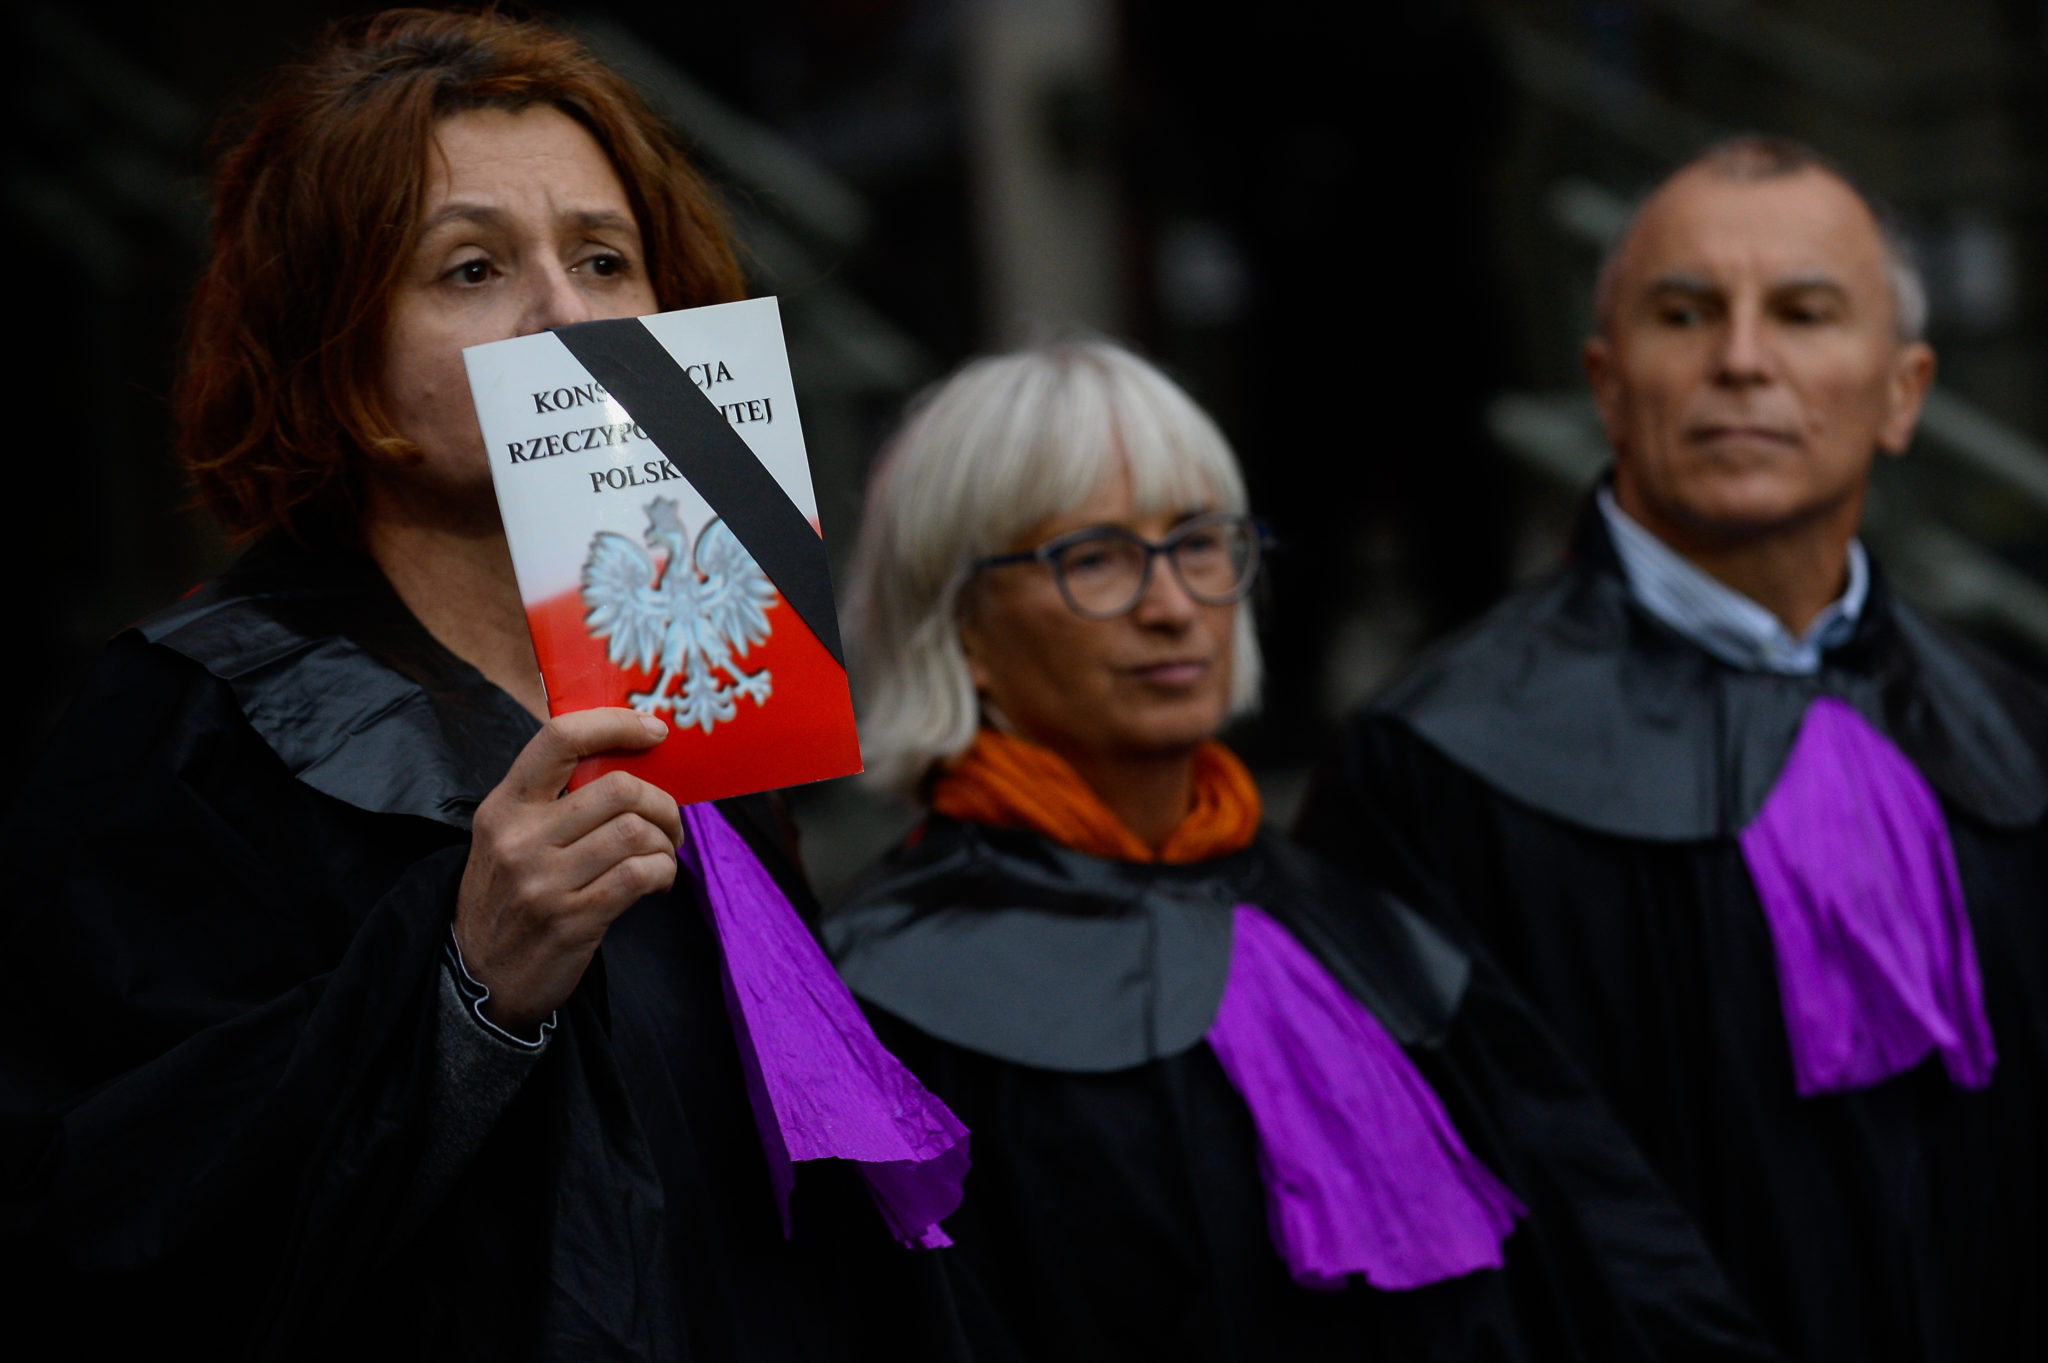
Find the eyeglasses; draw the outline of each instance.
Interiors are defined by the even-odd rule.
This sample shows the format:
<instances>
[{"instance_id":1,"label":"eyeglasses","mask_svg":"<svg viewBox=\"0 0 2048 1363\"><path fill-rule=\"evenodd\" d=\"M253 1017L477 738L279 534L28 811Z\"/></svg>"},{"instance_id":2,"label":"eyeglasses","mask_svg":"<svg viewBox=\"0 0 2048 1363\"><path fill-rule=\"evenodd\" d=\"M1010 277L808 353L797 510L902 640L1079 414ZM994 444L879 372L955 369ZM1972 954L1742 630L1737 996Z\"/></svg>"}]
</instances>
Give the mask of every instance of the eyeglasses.
<instances>
[{"instance_id":1,"label":"eyeglasses","mask_svg":"<svg viewBox=\"0 0 2048 1363\"><path fill-rule=\"evenodd\" d=\"M1049 568L1064 602L1075 613L1087 619L1114 619L1135 609L1149 588L1154 556L1164 556L1189 597L1202 605L1222 605L1242 600L1256 580L1263 550L1270 545L1266 528L1250 515L1208 514L1190 520L1156 543L1116 526L1089 527L1059 536L1033 549L983 558L971 564L974 572L1026 562L1042 562Z\"/></svg>"}]
</instances>

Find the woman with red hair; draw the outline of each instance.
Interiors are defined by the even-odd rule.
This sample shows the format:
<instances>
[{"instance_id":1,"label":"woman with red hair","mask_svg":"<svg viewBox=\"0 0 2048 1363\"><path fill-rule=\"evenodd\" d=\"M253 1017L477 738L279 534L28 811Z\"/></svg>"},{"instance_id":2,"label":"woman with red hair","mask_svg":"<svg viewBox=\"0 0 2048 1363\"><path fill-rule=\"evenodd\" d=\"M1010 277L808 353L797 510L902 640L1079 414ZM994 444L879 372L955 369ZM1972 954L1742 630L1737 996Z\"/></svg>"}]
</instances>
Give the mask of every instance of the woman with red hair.
<instances>
[{"instance_id":1,"label":"woman with red hair","mask_svg":"<svg viewBox=\"0 0 2048 1363\"><path fill-rule=\"evenodd\" d=\"M885 1078L890 1102L831 1116L912 1118L930 1149L892 1166L799 1130L761 1094L788 1058L753 1040L732 996L771 976L827 993L824 961L746 959L707 906L774 916L813 906L775 811L759 799L688 809L622 772L560 795L581 757L661 742L667 725L624 709L548 716L461 361L462 347L562 325L735 300L743 286L709 194L669 133L625 84L557 30L495 16L404 9L343 25L256 103L218 169L210 261L195 296L176 404L183 460L202 498L248 551L220 578L115 639L4 836L11 889L0 909L0 974L11 1017L0 1050L0 1277L72 1357L179 1344L211 1356L841 1359L949 1355L930 1259L890 1244L939 1245L965 1160L964 1133L866 1033L852 1005L804 1018Z\"/></svg>"}]
</instances>

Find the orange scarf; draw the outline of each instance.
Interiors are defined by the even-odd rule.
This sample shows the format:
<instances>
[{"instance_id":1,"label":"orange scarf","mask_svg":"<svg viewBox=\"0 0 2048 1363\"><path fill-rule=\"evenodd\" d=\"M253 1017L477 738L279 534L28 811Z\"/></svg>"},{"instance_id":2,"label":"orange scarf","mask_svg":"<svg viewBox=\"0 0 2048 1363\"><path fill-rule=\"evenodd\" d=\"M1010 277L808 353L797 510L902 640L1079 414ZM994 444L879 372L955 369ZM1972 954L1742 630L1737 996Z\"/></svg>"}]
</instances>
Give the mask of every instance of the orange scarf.
<instances>
[{"instance_id":1,"label":"orange scarf","mask_svg":"<svg viewBox=\"0 0 2048 1363\"><path fill-rule=\"evenodd\" d=\"M1174 864L1197 862L1238 850L1253 840L1261 815L1260 795L1246 768L1226 746L1212 740L1201 745L1194 754L1193 806L1156 854L1129 830L1063 758L1036 743L983 727L972 746L939 773L930 796L933 810L950 818L1000 827L1030 829L1076 851L1107 859Z\"/></svg>"}]
</instances>

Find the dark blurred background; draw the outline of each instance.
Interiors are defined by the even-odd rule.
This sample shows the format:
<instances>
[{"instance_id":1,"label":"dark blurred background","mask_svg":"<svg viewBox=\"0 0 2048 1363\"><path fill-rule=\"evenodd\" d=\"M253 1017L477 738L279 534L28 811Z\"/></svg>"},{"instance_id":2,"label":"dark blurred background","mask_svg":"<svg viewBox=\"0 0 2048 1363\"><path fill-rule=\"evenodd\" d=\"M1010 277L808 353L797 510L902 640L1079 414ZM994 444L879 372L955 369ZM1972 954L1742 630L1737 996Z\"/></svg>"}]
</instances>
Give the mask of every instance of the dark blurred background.
<instances>
[{"instance_id":1,"label":"dark blurred background","mask_svg":"<svg viewBox=\"0 0 2048 1363\"><path fill-rule=\"evenodd\" d=\"M1162 363L1222 421L1284 546L1261 604L1270 678L1265 716L1237 734L1283 820L1331 719L1512 584L1554 563L1578 501L1607 458L1575 365L1598 251L1660 171L1721 133L1753 129L1807 138L1895 202L1928 271L1941 376L1912 458L1882 468L1868 536L1908 595L2031 668L2048 667L2048 50L2048 0L1379 0L1378 4L1184 0L625 0L550 9L644 89L723 185L757 291L781 296L829 549L843 563L868 462L909 395L974 352L1077 328L1126 339ZM30 0L12 7L6 219L21 293L12 401L17 495L7 545L19 616L7 682L32 756L105 637L215 571L224 550L169 462L166 407L183 303L203 241L208 132L261 75L350 7L304 0L107 7ZM813 872L829 892L908 821L840 781L799 794Z\"/></svg>"}]
</instances>

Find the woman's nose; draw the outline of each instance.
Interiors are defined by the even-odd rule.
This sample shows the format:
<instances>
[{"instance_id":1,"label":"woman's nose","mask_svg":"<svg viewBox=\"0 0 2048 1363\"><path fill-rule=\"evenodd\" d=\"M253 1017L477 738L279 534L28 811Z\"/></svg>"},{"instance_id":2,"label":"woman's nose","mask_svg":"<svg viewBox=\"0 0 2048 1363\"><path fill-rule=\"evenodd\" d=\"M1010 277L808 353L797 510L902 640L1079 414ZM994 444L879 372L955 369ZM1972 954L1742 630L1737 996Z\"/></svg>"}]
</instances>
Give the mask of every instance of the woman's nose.
<instances>
[{"instance_id":1,"label":"woman's nose","mask_svg":"<svg viewBox=\"0 0 2048 1363\"><path fill-rule=\"evenodd\" d=\"M1197 610L1197 604L1189 594L1169 560L1162 554L1153 561L1149 580L1132 614L1140 623L1151 624L1180 625L1193 618Z\"/></svg>"},{"instance_id":2,"label":"woman's nose","mask_svg":"<svg viewBox=\"0 0 2048 1363\"><path fill-rule=\"evenodd\" d=\"M532 334L557 326L591 320L595 316L585 295L568 269L553 261L545 261L529 275L529 295L521 334Z\"/></svg>"}]
</instances>

